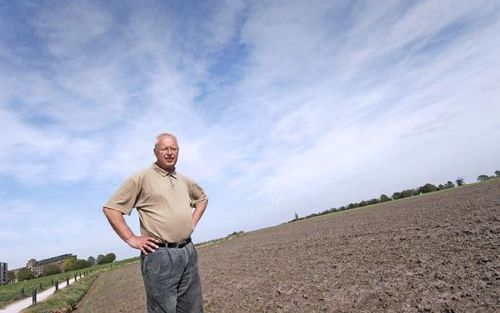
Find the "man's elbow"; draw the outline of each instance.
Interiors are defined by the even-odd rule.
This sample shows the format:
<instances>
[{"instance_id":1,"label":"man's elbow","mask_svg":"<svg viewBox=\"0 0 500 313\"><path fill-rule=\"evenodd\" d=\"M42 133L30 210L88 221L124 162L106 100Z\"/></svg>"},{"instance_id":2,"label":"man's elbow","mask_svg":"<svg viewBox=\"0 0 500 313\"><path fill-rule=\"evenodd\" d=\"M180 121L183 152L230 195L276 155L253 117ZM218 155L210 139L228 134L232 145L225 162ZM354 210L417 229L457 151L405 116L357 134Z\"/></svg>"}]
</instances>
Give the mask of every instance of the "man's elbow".
<instances>
[{"instance_id":1,"label":"man's elbow","mask_svg":"<svg viewBox=\"0 0 500 313\"><path fill-rule=\"evenodd\" d=\"M104 215L108 218L110 218L110 216L112 216L114 211L117 211L107 207L103 207L103 211Z\"/></svg>"}]
</instances>

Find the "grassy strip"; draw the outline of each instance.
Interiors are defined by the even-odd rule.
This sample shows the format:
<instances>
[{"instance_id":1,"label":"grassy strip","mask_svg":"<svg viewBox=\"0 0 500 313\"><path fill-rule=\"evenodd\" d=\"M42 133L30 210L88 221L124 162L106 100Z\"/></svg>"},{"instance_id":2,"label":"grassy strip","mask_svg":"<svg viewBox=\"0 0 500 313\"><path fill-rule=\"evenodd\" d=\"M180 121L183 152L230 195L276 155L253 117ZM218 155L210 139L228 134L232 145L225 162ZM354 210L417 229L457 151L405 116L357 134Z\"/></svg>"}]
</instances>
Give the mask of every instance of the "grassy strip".
<instances>
[{"instance_id":1,"label":"grassy strip","mask_svg":"<svg viewBox=\"0 0 500 313\"><path fill-rule=\"evenodd\" d=\"M55 281L64 282L68 278L73 280L75 275L79 276L85 272L94 271L98 268L95 267L61 273L49 276L31 279L29 280L0 286L0 309L5 307L9 304L16 301L27 297L31 297L32 291L35 290L38 292L48 289L54 286ZM24 297L21 292L24 288Z\"/></svg>"},{"instance_id":2,"label":"grassy strip","mask_svg":"<svg viewBox=\"0 0 500 313\"><path fill-rule=\"evenodd\" d=\"M55 293L44 301L31 306L21 311L24 313L52 313L56 312L60 313L67 312L71 312L77 304L85 295L98 275L97 273L93 273L80 279L76 282Z\"/></svg>"},{"instance_id":3,"label":"grassy strip","mask_svg":"<svg viewBox=\"0 0 500 313\"><path fill-rule=\"evenodd\" d=\"M64 282L68 278L73 279L75 275L79 276L79 274L85 272L90 273L120 267L128 263L138 262L139 258L137 257L133 257L108 264L98 265L87 268L38 278L6 285L0 286L0 309L4 308L11 303L27 297L31 297L32 291L36 289L38 293L54 286L54 281ZM22 295L21 290L24 289L24 296ZM41 283L42 288L39 287Z\"/></svg>"},{"instance_id":4,"label":"grassy strip","mask_svg":"<svg viewBox=\"0 0 500 313\"><path fill-rule=\"evenodd\" d=\"M140 258L136 257L123 260L109 264L93 267L93 271L87 276L81 278L81 279L59 291L42 302L36 304L29 307L22 311L24 313L65 313L74 310L79 301L83 298L90 288L100 272L113 269L119 268L125 265L138 262Z\"/></svg>"}]
</instances>

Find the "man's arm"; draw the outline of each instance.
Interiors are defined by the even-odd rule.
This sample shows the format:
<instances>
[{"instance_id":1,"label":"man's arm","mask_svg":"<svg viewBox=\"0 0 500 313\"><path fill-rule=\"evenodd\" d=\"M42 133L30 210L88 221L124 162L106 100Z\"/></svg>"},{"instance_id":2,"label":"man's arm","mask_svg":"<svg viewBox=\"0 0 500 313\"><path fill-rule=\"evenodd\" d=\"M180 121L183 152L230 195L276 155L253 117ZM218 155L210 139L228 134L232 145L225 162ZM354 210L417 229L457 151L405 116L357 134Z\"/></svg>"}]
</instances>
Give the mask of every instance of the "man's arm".
<instances>
[{"instance_id":1,"label":"man's arm","mask_svg":"<svg viewBox=\"0 0 500 313\"><path fill-rule=\"evenodd\" d=\"M112 227L122 240L132 247L139 250L146 255L150 252L153 252L159 247L155 244L159 242L152 237L142 236L136 236L131 230L125 221L122 212L111 208L104 207L103 210L104 213Z\"/></svg>"},{"instance_id":2,"label":"man's arm","mask_svg":"<svg viewBox=\"0 0 500 313\"><path fill-rule=\"evenodd\" d=\"M201 218L206 208L208 203L208 199L205 200L200 202L196 204L193 212L192 217L193 228L196 227L197 224Z\"/></svg>"}]
</instances>

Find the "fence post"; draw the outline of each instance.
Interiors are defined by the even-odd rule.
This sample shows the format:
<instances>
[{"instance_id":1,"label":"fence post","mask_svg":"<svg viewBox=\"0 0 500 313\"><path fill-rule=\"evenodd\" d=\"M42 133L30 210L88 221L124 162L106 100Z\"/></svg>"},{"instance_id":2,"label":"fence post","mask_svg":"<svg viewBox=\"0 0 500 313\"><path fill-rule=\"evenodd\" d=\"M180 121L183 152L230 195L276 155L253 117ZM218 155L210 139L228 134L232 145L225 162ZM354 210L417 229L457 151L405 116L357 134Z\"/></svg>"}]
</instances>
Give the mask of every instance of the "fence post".
<instances>
[{"instance_id":1,"label":"fence post","mask_svg":"<svg viewBox=\"0 0 500 313\"><path fill-rule=\"evenodd\" d=\"M36 304L37 302L37 291L38 290L34 289L32 291L32 304Z\"/></svg>"},{"instance_id":2,"label":"fence post","mask_svg":"<svg viewBox=\"0 0 500 313\"><path fill-rule=\"evenodd\" d=\"M21 294L24 298L25 294L24 286L21 290Z\"/></svg>"},{"instance_id":3,"label":"fence post","mask_svg":"<svg viewBox=\"0 0 500 313\"><path fill-rule=\"evenodd\" d=\"M66 281L68 287L69 284L69 277L66 277Z\"/></svg>"},{"instance_id":4,"label":"fence post","mask_svg":"<svg viewBox=\"0 0 500 313\"><path fill-rule=\"evenodd\" d=\"M58 291L58 287L59 283L57 279L55 282L55 291Z\"/></svg>"}]
</instances>

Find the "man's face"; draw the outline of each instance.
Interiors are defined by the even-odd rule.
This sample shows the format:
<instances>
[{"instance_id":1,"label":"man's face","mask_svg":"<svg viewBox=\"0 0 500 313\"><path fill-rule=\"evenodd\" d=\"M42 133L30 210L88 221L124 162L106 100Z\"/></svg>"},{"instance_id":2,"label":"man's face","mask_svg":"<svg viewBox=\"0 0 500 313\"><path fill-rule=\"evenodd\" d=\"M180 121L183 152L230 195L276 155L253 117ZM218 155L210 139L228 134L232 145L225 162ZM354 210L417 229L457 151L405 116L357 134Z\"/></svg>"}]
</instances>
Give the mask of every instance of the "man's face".
<instances>
[{"instance_id":1,"label":"man's face","mask_svg":"<svg viewBox=\"0 0 500 313\"><path fill-rule=\"evenodd\" d=\"M157 159L157 165L162 168L170 172L174 170L178 157L179 148L175 139L167 136L164 136L159 139L158 145L155 147L154 152Z\"/></svg>"}]
</instances>

